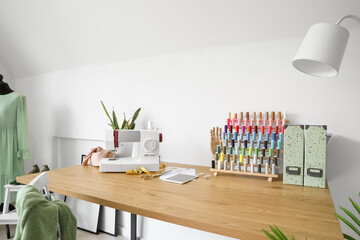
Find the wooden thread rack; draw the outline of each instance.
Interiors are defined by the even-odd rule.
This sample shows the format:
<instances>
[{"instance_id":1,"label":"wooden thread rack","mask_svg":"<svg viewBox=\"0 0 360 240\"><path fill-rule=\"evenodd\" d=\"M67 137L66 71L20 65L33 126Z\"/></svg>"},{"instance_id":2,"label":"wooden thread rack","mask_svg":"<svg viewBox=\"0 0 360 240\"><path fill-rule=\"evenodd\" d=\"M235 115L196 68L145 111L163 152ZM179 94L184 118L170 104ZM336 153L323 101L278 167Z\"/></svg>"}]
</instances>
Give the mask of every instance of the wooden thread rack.
<instances>
[{"instance_id":1,"label":"wooden thread rack","mask_svg":"<svg viewBox=\"0 0 360 240\"><path fill-rule=\"evenodd\" d=\"M282 119L281 111L275 120L275 112L271 112L271 116L269 119L269 112L264 112L264 119L262 112L257 113L253 112L253 118L249 120L249 112L245 112L245 119L243 112L240 112L240 118L237 118L237 113L234 114L233 119L230 111L223 133L220 127L220 145L217 146L217 150L210 170L216 177L219 173L243 175L248 175L260 177L267 177L269 182L278 177L276 173L276 169L281 169L278 165L278 161L282 161L282 157L283 152L282 148L283 144L284 125L290 122L286 118L285 112ZM246 171L243 169L246 163ZM257 142L255 149L254 142ZM242 154L242 163L240 161ZM265 159L267 164L263 163ZM260 165L260 172L259 173L259 164ZM218 164L221 164L220 169Z\"/></svg>"}]
</instances>

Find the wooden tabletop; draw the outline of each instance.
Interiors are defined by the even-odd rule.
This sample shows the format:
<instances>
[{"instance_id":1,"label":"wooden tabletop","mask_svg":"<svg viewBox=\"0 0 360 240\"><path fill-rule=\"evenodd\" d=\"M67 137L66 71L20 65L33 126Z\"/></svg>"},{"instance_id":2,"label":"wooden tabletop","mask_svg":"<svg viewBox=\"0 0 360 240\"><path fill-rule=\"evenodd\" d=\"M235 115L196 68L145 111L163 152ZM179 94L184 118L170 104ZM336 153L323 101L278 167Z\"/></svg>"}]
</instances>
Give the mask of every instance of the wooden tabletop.
<instances>
[{"instance_id":1,"label":"wooden tabletop","mask_svg":"<svg viewBox=\"0 0 360 240\"><path fill-rule=\"evenodd\" d=\"M97 167L87 166L74 166L65 168L49 171L50 182L48 186L51 191L121 210L144 216L176 224L240 239L267 239L260 229L269 229L269 224L276 224L285 234L290 233L297 239L338 239L343 239L341 229L338 221L334 215L335 210L328 187L324 189L289 185L284 185L280 179L270 183L265 179L248 176L230 175L224 175L212 176L208 179L200 177L196 180L183 185L165 182L158 179L143 180L137 175L126 175L122 173L100 173ZM173 166L196 168L197 173L208 173L210 168L178 164L165 164ZM26 184L30 182L37 174L17 177L17 181Z\"/></svg>"}]
</instances>

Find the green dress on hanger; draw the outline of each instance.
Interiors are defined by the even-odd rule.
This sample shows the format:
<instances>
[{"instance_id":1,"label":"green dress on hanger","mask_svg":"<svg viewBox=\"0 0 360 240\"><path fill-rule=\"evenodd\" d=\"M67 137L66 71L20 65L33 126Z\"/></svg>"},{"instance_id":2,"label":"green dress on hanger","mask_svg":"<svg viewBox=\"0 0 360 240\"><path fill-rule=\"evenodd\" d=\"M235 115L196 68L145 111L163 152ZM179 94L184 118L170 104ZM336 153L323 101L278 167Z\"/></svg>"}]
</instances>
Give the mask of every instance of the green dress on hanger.
<instances>
[{"instance_id":1,"label":"green dress on hanger","mask_svg":"<svg viewBox=\"0 0 360 240\"><path fill-rule=\"evenodd\" d=\"M0 95L0 203L3 202L5 193L4 186L5 185L15 180L16 176L24 175L24 160L31 158L29 147L28 127L27 116L26 97L16 92L12 92L5 95Z\"/></svg>"}]
</instances>

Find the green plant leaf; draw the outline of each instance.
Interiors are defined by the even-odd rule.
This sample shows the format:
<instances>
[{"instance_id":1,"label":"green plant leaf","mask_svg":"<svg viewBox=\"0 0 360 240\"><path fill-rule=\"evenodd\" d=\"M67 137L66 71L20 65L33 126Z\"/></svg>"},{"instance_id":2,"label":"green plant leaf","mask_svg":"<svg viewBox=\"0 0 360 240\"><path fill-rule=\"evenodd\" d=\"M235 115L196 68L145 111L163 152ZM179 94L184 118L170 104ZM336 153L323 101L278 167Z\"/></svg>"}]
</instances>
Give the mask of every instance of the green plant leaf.
<instances>
[{"instance_id":1,"label":"green plant leaf","mask_svg":"<svg viewBox=\"0 0 360 240\"><path fill-rule=\"evenodd\" d=\"M263 229L262 230L269 239L274 240L278 240L275 236L271 234L267 231Z\"/></svg>"},{"instance_id":2,"label":"green plant leaf","mask_svg":"<svg viewBox=\"0 0 360 240\"><path fill-rule=\"evenodd\" d=\"M272 226L270 226L270 228L272 231L276 236L279 240L287 240L286 236L284 235L276 225Z\"/></svg>"},{"instance_id":3,"label":"green plant leaf","mask_svg":"<svg viewBox=\"0 0 360 240\"><path fill-rule=\"evenodd\" d=\"M119 129L119 126L116 115L114 109L112 113L113 115L113 120L114 126L115 128L113 129Z\"/></svg>"},{"instance_id":4,"label":"green plant leaf","mask_svg":"<svg viewBox=\"0 0 360 240\"><path fill-rule=\"evenodd\" d=\"M103 102L101 101L102 106L111 123L111 125L114 129L114 124L105 106Z\"/></svg>"},{"instance_id":5,"label":"green plant leaf","mask_svg":"<svg viewBox=\"0 0 360 240\"><path fill-rule=\"evenodd\" d=\"M344 239L351 240L356 240L356 239L344 233L343 232Z\"/></svg>"},{"instance_id":6,"label":"green plant leaf","mask_svg":"<svg viewBox=\"0 0 360 240\"><path fill-rule=\"evenodd\" d=\"M355 203L357 202L354 202L350 197L349 199L350 201L359 214L360 214L360 207Z\"/></svg>"},{"instance_id":7,"label":"green plant leaf","mask_svg":"<svg viewBox=\"0 0 360 240\"><path fill-rule=\"evenodd\" d=\"M122 124L121 129L127 129L125 128L127 124L125 113L123 113L124 119Z\"/></svg>"},{"instance_id":8,"label":"green plant leaf","mask_svg":"<svg viewBox=\"0 0 360 240\"><path fill-rule=\"evenodd\" d=\"M141 110L141 108L140 108L136 110L132 118L131 124L130 125L135 122L135 121L138 117Z\"/></svg>"},{"instance_id":9,"label":"green plant leaf","mask_svg":"<svg viewBox=\"0 0 360 240\"><path fill-rule=\"evenodd\" d=\"M360 225L360 220L352 213L348 210L342 207L339 208L344 211L359 227Z\"/></svg>"},{"instance_id":10,"label":"green plant leaf","mask_svg":"<svg viewBox=\"0 0 360 240\"><path fill-rule=\"evenodd\" d=\"M338 214L335 215L347 225L356 233L360 236L360 231L351 223L345 218L342 216Z\"/></svg>"}]
</instances>

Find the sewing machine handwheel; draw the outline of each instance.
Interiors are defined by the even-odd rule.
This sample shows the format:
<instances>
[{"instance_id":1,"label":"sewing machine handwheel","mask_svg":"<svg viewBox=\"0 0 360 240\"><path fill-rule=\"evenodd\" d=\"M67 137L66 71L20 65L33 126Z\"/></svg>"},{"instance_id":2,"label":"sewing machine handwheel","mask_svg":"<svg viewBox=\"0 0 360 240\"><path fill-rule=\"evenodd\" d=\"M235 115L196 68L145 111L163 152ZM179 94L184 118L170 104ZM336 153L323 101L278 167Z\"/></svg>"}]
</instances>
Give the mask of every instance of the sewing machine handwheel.
<instances>
[{"instance_id":1,"label":"sewing machine handwheel","mask_svg":"<svg viewBox=\"0 0 360 240\"><path fill-rule=\"evenodd\" d=\"M154 151L156 149L157 145L156 141L153 139L148 139L144 142L144 146L146 150L150 151Z\"/></svg>"}]
</instances>

